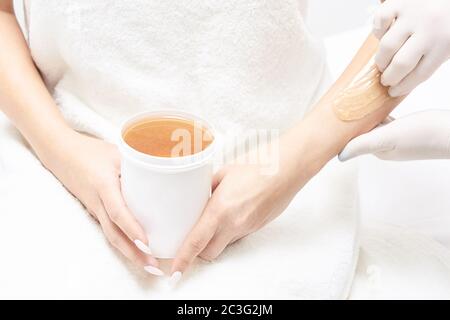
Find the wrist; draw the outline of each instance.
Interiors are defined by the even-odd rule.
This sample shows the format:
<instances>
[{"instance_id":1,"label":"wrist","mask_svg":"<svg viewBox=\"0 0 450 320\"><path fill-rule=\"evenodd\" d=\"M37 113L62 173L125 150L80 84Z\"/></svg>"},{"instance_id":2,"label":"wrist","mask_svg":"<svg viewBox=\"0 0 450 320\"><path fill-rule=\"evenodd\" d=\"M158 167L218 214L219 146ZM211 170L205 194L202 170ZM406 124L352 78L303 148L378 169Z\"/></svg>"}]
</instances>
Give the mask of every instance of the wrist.
<instances>
[{"instance_id":1,"label":"wrist","mask_svg":"<svg viewBox=\"0 0 450 320\"><path fill-rule=\"evenodd\" d=\"M285 173L283 176L289 181L289 185L296 191L300 190L312 177L316 175L331 158L332 150L327 144L324 144L320 136L315 136L305 128L305 131L301 132L289 132L280 139L280 171Z\"/></svg>"},{"instance_id":2,"label":"wrist","mask_svg":"<svg viewBox=\"0 0 450 320\"><path fill-rule=\"evenodd\" d=\"M309 115L298 125L292 128L281 137L280 142L280 167L285 168L289 175L294 181L295 187L299 190L329 162L333 158L341 151L351 138L348 130L342 129L342 124L336 122L335 118L328 119L326 114L314 112Z\"/></svg>"},{"instance_id":3,"label":"wrist","mask_svg":"<svg viewBox=\"0 0 450 320\"><path fill-rule=\"evenodd\" d=\"M79 138L79 133L67 126L60 127L50 128L42 132L29 141L36 154L44 166L49 169L53 168L64 160L64 156L67 155L70 150L73 141Z\"/></svg>"}]
</instances>

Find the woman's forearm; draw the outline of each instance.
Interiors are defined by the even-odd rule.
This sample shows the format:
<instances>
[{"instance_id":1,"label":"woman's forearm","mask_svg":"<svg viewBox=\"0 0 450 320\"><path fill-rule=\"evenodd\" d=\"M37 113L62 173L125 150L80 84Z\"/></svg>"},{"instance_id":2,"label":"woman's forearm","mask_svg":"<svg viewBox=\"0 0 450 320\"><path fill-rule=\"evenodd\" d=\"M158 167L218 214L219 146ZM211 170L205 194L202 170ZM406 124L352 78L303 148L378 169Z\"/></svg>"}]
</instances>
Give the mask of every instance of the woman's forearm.
<instances>
[{"instance_id":1,"label":"woman's forearm","mask_svg":"<svg viewBox=\"0 0 450 320\"><path fill-rule=\"evenodd\" d=\"M12 1L3 1L0 10L0 28L2 35L0 42L0 108L23 134L40 158L44 161L51 148L57 147L62 141L64 135L73 132L65 122L32 60L28 47L12 10Z\"/></svg>"},{"instance_id":2,"label":"woman's forearm","mask_svg":"<svg viewBox=\"0 0 450 320\"><path fill-rule=\"evenodd\" d=\"M336 111L346 107L341 98L345 92L350 92L354 83L354 79L360 76L362 70L366 69L378 47L378 40L371 35L365 42L343 74L332 86L301 123L290 130L283 141L282 148L289 149L290 156L287 165L294 169L299 177L302 184L296 186L297 189L302 187L307 180L305 178L314 176L326 163L338 154L351 139L371 130L384 120L395 107L404 99L385 96L381 98L375 111L369 112L364 116L354 116L353 121L342 120ZM354 101L359 101L362 97L356 97ZM369 94L368 101L374 96ZM366 93L362 93L363 98Z\"/></svg>"}]
</instances>

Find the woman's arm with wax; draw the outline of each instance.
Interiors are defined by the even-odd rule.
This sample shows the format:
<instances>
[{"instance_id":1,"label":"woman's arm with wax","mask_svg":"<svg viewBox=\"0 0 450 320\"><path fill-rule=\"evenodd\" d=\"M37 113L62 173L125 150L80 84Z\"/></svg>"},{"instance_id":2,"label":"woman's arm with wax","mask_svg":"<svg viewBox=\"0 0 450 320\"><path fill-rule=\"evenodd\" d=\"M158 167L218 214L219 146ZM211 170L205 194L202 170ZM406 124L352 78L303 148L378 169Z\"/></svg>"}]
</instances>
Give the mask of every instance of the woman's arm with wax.
<instances>
[{"instance_id":1,"label":"woman's arm with wax","mask_svg":"<svg viewBox=\"0 0 450 320\"><path fill-rule=\"evenodd\" d=\"M227 245L259 229L282 213L295 195L326 163L338 154L351 139L369 131L381 123L403 98L390 98L386 90L379 82L380 76L378 70L373 68L373 57L377 49L378 40L370 35L345 71L306 117L278 139L278 168L275 174L265 175L259 167L251 164L227 166L218 173L213 184L214 191L200 219L183 244L172 266L173 280L177 281L197 255L207 260L215 259Z\"/></svg>"},{"instance_id":2,"label":"woman's arm with wax","mask_svg":"<svg viewBox=\"0 0 450 320\"><path fill-rule=\"evenodd\" d=\"M375 68L373 59L378 47L378 40L371 34L366 40L344 72L315 106L306 118L288 132L281 141L283 146L292 150L291 162L300 160L306 165L297 167L301 170L305 170L305 167L311 170L310 175L314 175L323 165L340 152L351 139L371 130L383 121L396 106L402 101L404 97L393 98L389 96L388 89L380 84L380 72Z\"/></svg>"}]
</instances>

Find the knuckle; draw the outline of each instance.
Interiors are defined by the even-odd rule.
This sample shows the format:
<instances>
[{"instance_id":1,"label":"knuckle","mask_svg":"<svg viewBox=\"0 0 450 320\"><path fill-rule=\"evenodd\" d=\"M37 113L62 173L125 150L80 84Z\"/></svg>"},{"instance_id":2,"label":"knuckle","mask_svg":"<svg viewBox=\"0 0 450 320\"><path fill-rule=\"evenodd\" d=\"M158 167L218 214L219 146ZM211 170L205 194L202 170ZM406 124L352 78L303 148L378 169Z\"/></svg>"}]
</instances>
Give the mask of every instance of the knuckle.
<instances>
[{"instance_id":1,"label":"knuckle","mask_svg":"<svg viewBox=\"0 0 450 320\"><path fill-rule=\"evenodd\" d=\"M129 258L130 262L135 265L140 266L138 265L142 265L141 259L137 256L132 256L134 257Z\"/></svg>"},{"instance_id":2,"label":"knuckle","mask_svg":"<svg viewBox=\"0 0 450 320\"><path fill-rule=\"evenodd\" d=\"M243 219L243 220L240 224L240 230L242 230L246 232L251 232L257 229L256 226L255 221L251 220L253 219L245 218L247 219Z\"/></svg>"},{"instance_id":3,"label":"knuckle","mask_svg":"<svg viewBox=\"0 0 450 320\"><path fill-rule=\"evenodd\" d=\"M215 200L213 207L213 211L218 212L225 212L230 202L223 196L218 196Z\"/></svg>"},{"instance_id":4,"label":"knuckle","mask_svg":"<svg viewBox=\"0 0 450 320\"><path fill-rule=\"evenodd\" d=\"M121 219L121 213L117 210L110 210L108 213L108 215L113 222L118 223Z\"/></svg>"},{"instance_id":5,"label":"knuckle","mask_svg":"<svg viewBox=\"0 0 450 320\"><path fill-rule=\"evenodd\" d=\"M98 214L93 210L91 210L88 206L86 209L89 214L96 222L100 222L100 220Z\"/></svg>"},{"instance_id":6,"label":"knuckle","mask_svg":"<svg viewBox=\"0 0 450 320\"><path fill-rule=\"evenodd\" d=\"M230 221L231 226L234 231L248 231L253 230L254 226L254 224L252 220L246 215L245 216L241 216L233 219Z\"/></svg>"},{"instance_id":7,"label":"knuckle","mask_svg":"<svg viewBox=\"0 0 450 320\"><path fill-rule=\"evenodd\" d=\"M226 220L227 217L226 216L222 214L222 215L213 214L208 220L205 226L210 230L216 231L221 227L219 226L223 225ZM198 241L202 241L204 240L200 240Z\"/></svg>"},{"instance_id":8,"label":"knuckle","mask_svg":"<svg viewBox=\"0 0 450 320\"><path fill-rule=\"evenodd\" d=\"M99 199L98 199L94 201L87 206L89 212L90 212L97 217L100 215L100 214L104 209L103 205Z\"/></svg>"},{"instance_id":9,"label":"knuckle","mask_svg":"<svg viewBox=\"0 0 450 320\"><path fill-rule=\"evenodd\" d=\"M389 13L386 9L382 8L380 8L379 12L378 10L378 15L377 17L379 20L382 26L386 26L386 25L389 21Z\"/></svg>"},{"instance_id":10,"label":"knuckle","mask_svg":"<svg viewBox=\"0 0 450 320\"><path fill-rule=\"evenodd\" d=\"M427 69L423 68L418 68L416 72L416 79L420 82L422 82L426 80L430 77L430 75Z\"/></svg>"},{"instance_id":11,"label":"knuckle","mask_svg":"<svg viewBox=\"0 0 450 320\"><path fill-rule=\"evenodd\" d=\"M395 43L390 40L386 40L384 37L380 43L380 52L381 52L385 55L382 57L386 58L392 56L396 49L396 47Z\"/></svg>"},{"instance_id":12,"label":"knuckle","mask_svg":"<svg viewBox=\"0 0 450 320\"><path fill-rule=\"evenodd\" d=\"M219 255L215 254L214 254L208 251L209 252L203 252L199 257L204 260L209 262L213 262L217 257Z\"/></svg>"},{"instance_id":13,"label":"knuckle","mask_svg":"<svg viewBox=\"0 0 450 320\"><path fill-rule=\"evenodd\" d=\"M118 235L116 234L110 234L108 237L108 241L109 241L111 245L117 248L120 242L120 239Z\"/></svg>"},{"instance_id":14,"label":"knuckle","mask_svg":"<svg viewBox=\"0 0 450 320\"><path fill-rule=\"evenodd\" d=\"M219 224L223 222L223 217L224 215L222 210L214 206L209 212L208 216L206 217L205 218L206 225L211 228L216 228Z\"/></svg>"},{"instance_id":15,"label":"knuckle","mask_svg":"<svg viewBox=\"0 0 450 320\"><path fill-rule=\"evenodd\" d=\"M374 17L375 21L378 21L384 24L386 23L389 17L389 11L385 8L386 7L382 5L378 7L374 14Z\"/></svg>"},{"instance_id":16,"label":"knuckle","mask_svg":"<svg viewBox=\"0 0 450 320\"><path fill-rule=\"evenodd\" d=\"M111 181L110 177L105 177L101 176L97 178L95 182L95 187L101 192L105 192L105 190L109 190L108 189L111 185Z\"/></svg>"},{"instance_id":17,"label":"knuckle","mask_svg":"<svg viewBox=\"0 0 450 320\"><path fill-rule=\"evenodd\" d=\"M389 94L392 98L396 98L402 96L404 91L404 86L396 85L398 86L392 87L390 88L388 92Z\"/></svg>"},{"instance_id":18,"label":"knuckle","mask_svg":"<svg viewBox=\"0 0 450 320\"><path fill-rule=\"evenodd\" d=\"M378 52L375 56L374 61L377 66L380 67L382 62L383 62L384 58L381 51L380 52L380 48Z\"/></svg>"},{"instance_id":19,"label":"knuckle","mask_svg":"<svg viewBox=\"0 0 450 320\"><path fill-rule=\"evenodd\" d=\"M228 216L226 222L227 225L233 230L238 230L242 228L245 223L244 219L243 219L240 217L232 217Z\"/></svg>"},{"instance_id":20,"label":"knuckle","mask_svg":"<svg viewBox=\"0 0 450 320\"><path fill-rule=\"evenodd\" d=\"M382 85L387 87L390 86L391 86L392 80L391 82L391 78L389 74L385 72L385 74L384 72L381 78L381 81Z\"/></svg>"},{"instance_id":21,"label":"knuckle","mask_svg":"<svg viewBox=\"0 0 450 320\"><path fill-rule=\"evenodd\" d=\"M253 221L248 214L243 214L237 215L236 213L243 210L239 209L233 209L233 207L227 207L226 209L217 214L215 218L217 222L216 221L216 226L222 226L236 231L245 230L249 230L253 229L254 225Z\"/></svg>"},{"instance_id":22,"label":"knuckle","mask_svg":"<svg viewBox=\"0 0 450 320\"><path fill-rule=\"evenodd\" d=\"M232 230L240 229L242 225L241 220L238 216L237 218L235 213L238 211L225 211L219 218L219 226L222 227L229 228Z\"/></svg>"},{"instance_id":23,"label":"knuckle","mask_svg":"<svg viewBox=\"0 0 450 320\"><path fill-rule=\"evenodd\" d=\"M204 247L204 244L203 239L197 238L199 239L193 239L190 244L190 249L191 247L192 252L197 253L202 251Z\"/></svg>"},{"instance_id":24,"label":"knuckle","mask_svg":"<svg viewBox=\"0 0 450 320\"><path fill-rule=\"evenodd\" d=\"M375 63L379 70L382 72L386 71L386 69L389 65L390 59L391 61L391 56L387 54L384 52L380 51L378 55L377 55L375 59Z\"/></svg>"},{"instance_id":25,"label":"knuckle","mask_svg":"<svg viewBox=\"0 0 450 320\"><path fill-rule=\"evenodd\" d=\"M228 215L229 210L230 210L229 206L229 202L226 201L222 198L217 198L210 208L208 216L208 222L209 226L213 228L227 221Z\"/></svg>"},{"instance_id":26,"label":"knuckle","mask_svg":"<svg viewBox=\"0 0 450 320\"><path fill-rule=\"evenodd\" d=\"M378 54L375 58L375 64L378 69L378 70L383 71L384 71L384 70L386 66L386 64L384 60L386 60L382 56Z\"/></svg>"},{"instance_id":27,"label":"knuckle","mask_svg":"<svg viewBox=\"0 0 450 320\"><path fill-rule=\"evenodd\" d=\"M395 72L399 72L408 70L410 68L410 64L408 59L404 57L399 56L395 56L393 60L393 64L395 68Z\"/></svg>"},{"instance_id":28,"label":"knuckle","mask_svg":"<svg viewBox=\"0 0 450 320\"><path fill-rule=\"evenodd\" d=\"M185 270L189 265L189 260L185 257L180 257L177 261L176 266L177 264L177 269L180 270Z\"/></svg>"},{"instance_id":29,"label":"knuckle","mask_svg":"<svg viewBox=\"0 0 450 320\"><path fill-rule=\"evenodd\" d=\"M435 26L442 27L446 27L447 22L447 18L442 13L442 11L437 8L432 8L434 9L428 9L426 13L426 16L430 19L427 21L433 22L431 23Z\"/></svg>"}]
</instances>

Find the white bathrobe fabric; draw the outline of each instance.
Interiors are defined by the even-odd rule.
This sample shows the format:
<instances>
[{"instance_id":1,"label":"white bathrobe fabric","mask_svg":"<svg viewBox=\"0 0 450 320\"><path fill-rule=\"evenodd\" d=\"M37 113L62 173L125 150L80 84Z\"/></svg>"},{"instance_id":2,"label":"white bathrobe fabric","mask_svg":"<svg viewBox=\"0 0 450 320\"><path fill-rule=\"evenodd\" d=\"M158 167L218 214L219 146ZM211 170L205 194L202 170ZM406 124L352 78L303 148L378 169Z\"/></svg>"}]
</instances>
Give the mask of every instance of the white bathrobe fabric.
<instances>
[{"instance_id":1,"label":"white bathrobe fabric","mask_svg":"<svg viewBox=\"0 0 450 320\"><path fill-rule=\"evenodd\" d=\"M314 98L325 73L325 60L321 41L317 41L307 32L302 15L306 1L300 0L277 1L243 0L218 1L202 0L137 0L129 1L83 0L79 1L61 0L25 1L29 43L33 57L66 118L76 129L109 139L114 126L127 117L144 110L177 109L190 112L207 119L221 132L240 132L252 129L285 129L302 117Z\"/></svg>"}]
</instances>

